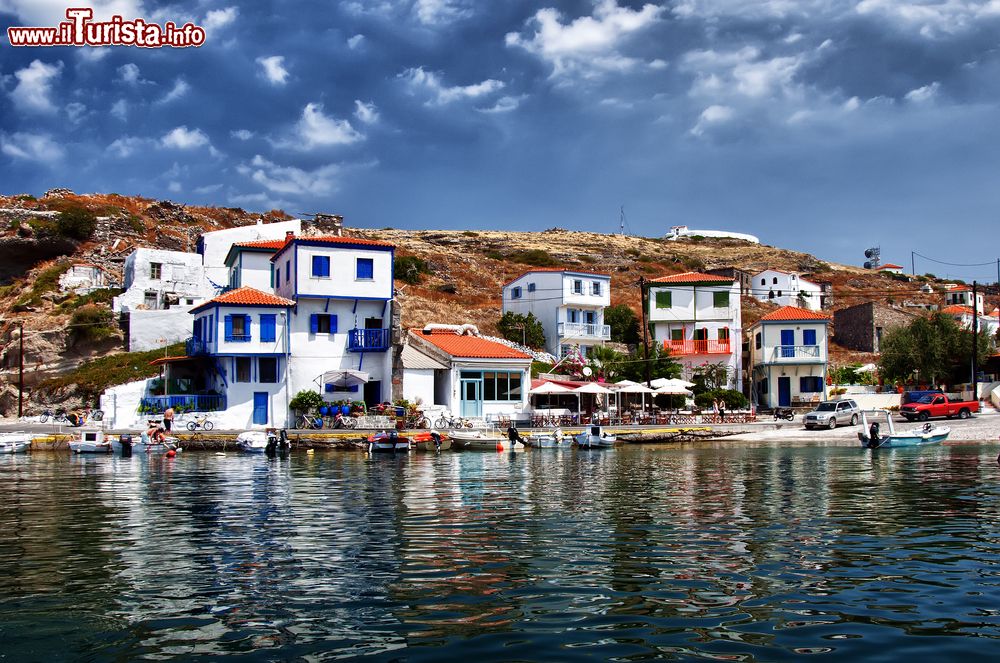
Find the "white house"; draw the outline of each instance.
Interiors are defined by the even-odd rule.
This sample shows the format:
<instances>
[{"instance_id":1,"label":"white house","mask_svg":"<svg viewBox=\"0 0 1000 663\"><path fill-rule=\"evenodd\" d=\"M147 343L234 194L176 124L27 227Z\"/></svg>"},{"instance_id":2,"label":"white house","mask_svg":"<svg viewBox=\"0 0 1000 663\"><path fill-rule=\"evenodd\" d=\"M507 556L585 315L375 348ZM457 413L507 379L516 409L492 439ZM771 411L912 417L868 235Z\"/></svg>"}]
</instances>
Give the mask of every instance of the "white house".
<instances>
[{"instance_id":1,"label":"white house","mask_svg":"<svg viewBox=\"0 0 1000 663\"><path fill-rule=\"evenodd\" d=\"M219 289L226 285L229 274L226 260L232 246L236 244L266 240L283 240L288 232L299 236L302 232L302 222L299 218L290 220L270 223L264 223L259 220L255 224L213 231L201 235L197 244L197 251L200 256L206 278L215 288Z\"/></svg>"},{"instance_id":2,"label":"white house","mask_svg":"<svg viewBox=\"0 0 1000 663\"><path fill-rule=\"evenodd\" d=\"M604 309L610 305L610 276L600 273L559 268L535 268L506 283L502 290L503 311L525 315L530 313L542 323L546 341L546 350L556 356L563 356L574 346L578 346L585 355L592 346L602 345L611 338L610 326L604 324Z\"/></svg>"},{"instance_id":3,"label":"white house","mask_svg":"<svg viewBox=\"0 0 1000 663\"><path fill-rule=\"evenodd\" d=\"M792 405L813 403L825 399L826 389L828 329L829 317L807 309L785 306L766 315L750 328L750 351L752 371L752 401L763 407L787 407Z\"/></svg>"},{"instance_id":4,"label":"white house","mask_svg":"<svg viewBox=\"0 0 1000 663\"><path fill-rule=\"evenodd\" d=\"M785 306L800 307L815 311L821 310L823 303L823 290L820 285L807 280L797 274L776 269L768 269L755 274L752 279L752 294L756 299Z\"/></svg>"},{"instance_id":5,"label":"white house","mask_svg":"<svg viewBox=\"0 0 1000 663\"><path fill-rule=\"evenodd\" d=\"M107 273L102 267L89 263L75 263L59 277L59 285L62 292L71 291L77 294L87 294L95 290L106 288L110 285Z\"/></svg>"},{"instance_id":6,"label":"white house","mask_svg":"<svg viewBox=\"0 0 1000 663\"><path fill-rule=\"evenodd\" d=\"M273 290L275 286L273 279L274 272L271 262L271 258L279 249L283 248L288 237L294 236L294 233L288 233L285 238L274 240L258 240L233 244L230 249L225 259L225 264L229 271L227 278L228 288L232 289L247 286L266 291Z\"/></svg>"},{"instance_id":7,"label":"white house","mask_svg":"<svg viewBox=\"0 0 1000 663\"><path fill-rule=\"evenodd\" d=\"M878 270L894 274L903 274L904 270L903 266L897 264L891 263L884 263L878 267Z\"/></svg>"},{"instance_id":8,"label":"white house","mask_svg":"<svg viewBox=\"0 0 1000 663\"><path fill-rule=\"evenodd\" d=\"M759 238L750 234L728 231L712 230L690 229L685 225L671 226L669 233L664 237L669 241L676 241L682 239L696 237L734 239L750 242L755 244L759 244Z\"/></svg>"},{"instance_id":9,"label":"white house","mask_svg":"<svg viewBox=\"0 0 1000 663\"><path fill-rule=\"evenodd\" d=\"M416 394L426 403L433 402L462 417L495 419L500 416L522 411L527 407L530 384L531 356L492 340L482 338L472 325L428 325L422 329L410 331L408 341L412 348L443 366L445 370L434 370L433 399L428 399L429 393ZM426 376L413 376L412 371L404 368L404 393L406 389L405 383L415 378L426 386Z\"/></svg>"},{"instance_id":10,"label":"white house","mask_svg":"<svg viewBox=\"0 0 1000 663\"><path fill-rule=\"evenodd\" d=\"M973 328L975 313L971 307L963 305L950 305L941 309L941 312L954 318L961 328L968 330ZM1000 310L996 309L990 313L985 313L980 309L978 312L978 329L980 333L990 336L995 336L1000 326Z\"/></svg>"},{"instance_id":11,"label":"white house","mask_svg":"<svg viewBox=\"0 0 1000 663\"><path fill-rule=\"evenodd\" d=\"M952 284L947 284L944 297L946 306L965 306L971 309L975 300L977 309L981 316L985 309L985 301L983 292L977 292L974 301L973 299L972 286Z\"/></svg>"},{"instance_id":12,"label":"white house","mask_svg":"<svg viewBox=\"0 0 1000 663\"><path fill-rule=\"evenodd\" d=\"M217 426L233 428L293 425L287 403L300 390L319 390L327 400L362 400L371 405L392 398L393 339L392 335L394 246L388 243L349 237L287 237L271 256L265 269L252 260L244 260L238 277L243 282L260 280L262 272L270 280L273 268L274 290L266 291L243 285L193 307L185 356L165 359L165 380L151 385L141 402L143 411L156 414L170 405L201 411L212 411Z\"/></svg>"},{"instance_id":13,"label":"white house","mask_svg":"<svg viewBox=\"0 0 1000 663\"><path fill-rule=\"evenodd\" d=\"M730 388L739 389L742 382L742 344L740 283L738 279L723 276L690 272L653 279L649 283L648 318L653 334L654 341L675 356L684 368L686 376L690 377L704 364L725 364L728 370Z\"/></svg>"}]
</instances>

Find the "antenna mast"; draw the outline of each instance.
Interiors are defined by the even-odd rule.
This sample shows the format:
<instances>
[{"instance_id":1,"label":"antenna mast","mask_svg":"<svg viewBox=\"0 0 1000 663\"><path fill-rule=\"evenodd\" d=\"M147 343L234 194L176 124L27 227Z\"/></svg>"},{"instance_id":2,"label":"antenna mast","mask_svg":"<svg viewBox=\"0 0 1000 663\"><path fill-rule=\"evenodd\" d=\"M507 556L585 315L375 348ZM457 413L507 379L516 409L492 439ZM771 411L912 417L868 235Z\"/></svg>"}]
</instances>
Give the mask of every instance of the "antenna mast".
<instances>
[{"instance_id":1,"label":"antenna mast","mask_svg":"<svg viewBox=\"0 0 1000 663\"><path fill-rule=\"evenodd\" d=\"M625 236L625 217L624 208L622 205L620 208L620 235Z\"/></svg>"}]
</instances>

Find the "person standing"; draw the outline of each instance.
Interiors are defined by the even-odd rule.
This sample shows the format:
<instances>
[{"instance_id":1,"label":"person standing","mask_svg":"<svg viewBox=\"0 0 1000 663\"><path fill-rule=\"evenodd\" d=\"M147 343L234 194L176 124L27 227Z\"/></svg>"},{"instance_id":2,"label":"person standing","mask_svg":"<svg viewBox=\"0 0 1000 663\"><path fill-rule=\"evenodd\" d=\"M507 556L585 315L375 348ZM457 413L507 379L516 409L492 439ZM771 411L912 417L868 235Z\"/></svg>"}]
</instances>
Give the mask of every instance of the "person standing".
<instances>
[{"instance_id":1,"label":"person standing","mask_svg":"<svg viewBox=\"0 0 1000 663\"><path fill-rule=\"evenodd\" d=\"M718 399L713 399L712 406L713 416L713 420L718 421L719 407L719 403Z\"/></svg>"},{"instance_id":2,"label":"person standing","mask_svg":"<svg viewBox=\"0 0 1000 663\"><path fill-rule=\"evenodd\" d=\"M174 419L175 413L172 407L168 407L163 414L163 427L166 432L170 432L172 428L172 424Z\"/></svg>"},{"instance_id":3,"label":"person standing","mask_svg":"<svg viewBox=\"0 0 1000 663\"><path fill-rule=\"evenodd\" d=\"M719 416L720 423L724 423L724 419L726 404L724 399L720 399L718 404L718 408Z\"/></svg>"}]
</instances>

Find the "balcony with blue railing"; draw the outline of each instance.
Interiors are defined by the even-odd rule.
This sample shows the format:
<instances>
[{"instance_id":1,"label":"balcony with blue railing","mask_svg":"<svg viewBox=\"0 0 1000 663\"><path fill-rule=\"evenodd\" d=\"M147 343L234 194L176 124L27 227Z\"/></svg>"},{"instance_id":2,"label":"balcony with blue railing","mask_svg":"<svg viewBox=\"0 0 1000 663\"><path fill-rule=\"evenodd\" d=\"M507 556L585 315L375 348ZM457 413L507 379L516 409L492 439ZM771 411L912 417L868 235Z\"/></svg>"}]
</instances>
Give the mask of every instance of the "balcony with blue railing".
<instances>
[{"instance_id":1,"label":"balcony with blue railing","mask_svg":"<svg viewBox=\"0 0 1000 663\"><path fill-rule=\"evenodd\" d=\"M819 345L780 345L772 348L767 363L824 363L825 357Z\"/></svg>"},{"instance_id":2,"label":"balcony with blue railing","mask_svg":"<svg viewBox=\"0 0 1000 663\"><path fill-rule=\"evenodd\" d=\"M140 413L147 414L161 414L169 407L182 410L186 412L213 412L226 410L226 395L211 395L177 394L176 395L148 396L140 399Z\"/></svg>"},{"instance_id":3,"label":"balcony with blue railing","mask_svg":"<svg viewBox=\"0 0 1000 663\"><path fill-rule=\"evenodd\" d=\"M209 350L207 342L204 339L195 337L190 337L185 342L185 351L187 356L191 357L201 355L209 354Z\"/></svg>"},{"instance_id":4,"label":"balcony with blue railing","mask_svg":"<svg viewBox=\"0 0 1000 663\"><path fill-rule=\"evenodd\" d=\"M388 350L391 344L391 336L390 329L351 329L348 333L348 350L352 352L369 352L384 351Z\"/></svg>"}]
</instances>

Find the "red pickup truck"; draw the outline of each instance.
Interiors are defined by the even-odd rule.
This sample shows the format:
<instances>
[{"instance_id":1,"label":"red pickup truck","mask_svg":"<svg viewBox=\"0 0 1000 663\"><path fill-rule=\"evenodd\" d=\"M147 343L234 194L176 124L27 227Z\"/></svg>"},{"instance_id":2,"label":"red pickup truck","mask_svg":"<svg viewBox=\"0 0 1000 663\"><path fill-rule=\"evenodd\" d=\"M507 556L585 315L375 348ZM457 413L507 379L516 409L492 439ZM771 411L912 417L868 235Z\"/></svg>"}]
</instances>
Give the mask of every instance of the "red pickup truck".
<instances>
[{"instance_id":1,"label":"red pickup truck","mask_svg":"<svg viewBox=\"0 0 1000 663\"><path fill-rule=\"evenodd\" d=\"M931 417L945 417L950 418L954 416L964 419L979 411L979 401L956 401L951 399L945 394L927 394L916 401L908 403L900 408L900 414L910 421L916 420L925 421Z\"/></svg>"}]
</instances>

